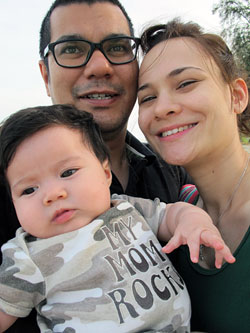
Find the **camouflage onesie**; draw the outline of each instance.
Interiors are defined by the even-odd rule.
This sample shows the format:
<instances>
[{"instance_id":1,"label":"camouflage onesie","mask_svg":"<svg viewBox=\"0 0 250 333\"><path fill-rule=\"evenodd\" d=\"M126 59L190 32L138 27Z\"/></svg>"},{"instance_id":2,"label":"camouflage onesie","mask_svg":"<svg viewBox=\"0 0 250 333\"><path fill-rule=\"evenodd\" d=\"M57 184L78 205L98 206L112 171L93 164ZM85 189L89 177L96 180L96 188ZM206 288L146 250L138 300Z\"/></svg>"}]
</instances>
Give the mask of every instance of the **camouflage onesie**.
<instances>
[{"instance_id":1,"label":"camouflage onesie","mask_svg":"<svg viewBox=\"0 0 250 333\"><path fill-rule=\"evenodd\" d=\"M66 333L83 332L93 333L146 332L189 332L190 308L189 296L183 281L173 267L167 256L161 252L161 247L155 235L161 222L165 209L165 204L156 199L154 201L128 197L131 203L116 195L112 199L112 208L81 229L46 239L38 239L28 234L21 228L17 230L16 237L2 247L3 255L3 263L0 269L0 306L6 313L19 317L27 316L33 307L37 308L38 318L38 324L42 332L62 332Z\"/></svg>"}]
</instances>

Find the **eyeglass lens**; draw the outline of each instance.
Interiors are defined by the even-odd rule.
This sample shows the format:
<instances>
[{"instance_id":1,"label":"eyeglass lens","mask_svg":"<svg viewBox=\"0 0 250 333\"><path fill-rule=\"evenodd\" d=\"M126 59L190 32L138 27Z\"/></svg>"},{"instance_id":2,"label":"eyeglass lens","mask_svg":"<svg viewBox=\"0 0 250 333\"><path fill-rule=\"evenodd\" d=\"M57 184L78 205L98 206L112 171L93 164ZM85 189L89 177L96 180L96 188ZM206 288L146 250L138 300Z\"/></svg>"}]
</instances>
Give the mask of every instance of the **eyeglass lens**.
<instances>
[{"instance_id":1,"label":"eyeglass lens","mask_svg":"<svg viewBox=\"0 0 250 333\"><path fill-rule=\"evenodd\" d=\"M71 67L80 66L84 64L88 61L92 51L91 43L82 40L76 41L69 41L61 42L55 45L54 52L57 61L60 65L65 66ZM101 48L103 52L107 58L111 63L118 64L125 63L131 61L135 58L137 48L134 39L124 38L115 39L117 38L113 39L105 40L101 42Z\"/></svg>"}]
</instances>

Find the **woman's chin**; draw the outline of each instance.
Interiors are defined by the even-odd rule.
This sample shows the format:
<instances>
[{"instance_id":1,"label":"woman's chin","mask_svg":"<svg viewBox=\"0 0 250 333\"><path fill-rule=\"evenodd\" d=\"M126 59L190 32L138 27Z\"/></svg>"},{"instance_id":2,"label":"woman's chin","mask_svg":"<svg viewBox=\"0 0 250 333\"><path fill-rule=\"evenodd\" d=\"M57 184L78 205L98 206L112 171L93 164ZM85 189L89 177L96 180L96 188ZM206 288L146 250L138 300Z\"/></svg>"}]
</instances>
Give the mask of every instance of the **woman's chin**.
<instances>
[{"instance_id":1,"label":"woman's chin","mask_svg":"<svg viewBox=\"0 0 250 333\"><path fill-rule=\"evenodd\" d=\"M193 159L191 156L191 152L186 150L183 146L182 148L176 149L169 148L169 149L162 151L160 151L158 152L164 161L165 161L169 164L175 165L182 166L184 167L190 163Z\"/></svg>"}]
</instances>

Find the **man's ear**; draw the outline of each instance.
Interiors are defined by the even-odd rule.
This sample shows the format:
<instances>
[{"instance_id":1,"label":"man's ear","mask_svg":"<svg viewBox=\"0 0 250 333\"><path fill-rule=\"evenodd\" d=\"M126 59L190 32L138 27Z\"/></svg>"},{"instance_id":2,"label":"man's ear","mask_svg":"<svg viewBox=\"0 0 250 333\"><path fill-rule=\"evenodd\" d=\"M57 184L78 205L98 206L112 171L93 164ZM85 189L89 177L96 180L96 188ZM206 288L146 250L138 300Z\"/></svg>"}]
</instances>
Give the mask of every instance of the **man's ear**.
<instances>
[{"instance_id":1,"label":"man's ear","mask_svg":"<svg viewBox=\"0 0 250 333\"><path fill-rule=\"evenodd\" d=\"M248 102L248 97L249 99L248 92L248 88L246 83L243 79L239 78L235 80L232 85L232 95L233 109L236 114L240 114L241 113L246 109Z\"/></svg>"},{"instance_id":2,"label":"man's ear","mask_svg":"<svg viewBox=\"0 0 250 333\"><path fill-rule=\"evenodd\" d=\"M112 179L112 174L109 161L107 158L102 164L107 180L109 186L111 185Z\"/></svg>"},{"instance_id":3,"label":"man's ear","mask_svg":"<svg viewBox=\"0 0 250 333\"><path fill-rule=\"evenodd\" d=\"M47 69L43 60L40 60L39 62L39 66L41 74L45 84L45 86L47 93L48 96L51 97L50 93L49 84L49 75Z\"/></svg>"}]
</instances>

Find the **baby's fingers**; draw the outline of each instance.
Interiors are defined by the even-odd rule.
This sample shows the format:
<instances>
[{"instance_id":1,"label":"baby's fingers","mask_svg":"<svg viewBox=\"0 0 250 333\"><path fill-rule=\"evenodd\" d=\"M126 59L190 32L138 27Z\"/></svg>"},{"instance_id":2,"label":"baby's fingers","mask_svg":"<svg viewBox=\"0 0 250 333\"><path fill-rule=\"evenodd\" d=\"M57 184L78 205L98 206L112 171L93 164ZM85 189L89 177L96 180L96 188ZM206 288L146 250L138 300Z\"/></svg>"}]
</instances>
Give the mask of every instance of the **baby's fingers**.
<instances>
[{"instance_id":1,"label":"baby's fingers","mask_svg":"<svg viewBox=\"0 0 250 333\"><path fill-rule=\"evenodd\" d=\"M181 245L182 245L182 243L180 239L180 237L174 235L162 249L163 252L166 253L170 253Z\"/></svg>"},{"instance_id":2,"label":"baby's fingers","mask_svg":"<svg viewBox=\"0 0 250 333\"><path fill-rule=\"evenodd\" d=\"M193 263L198 263L199 259L200 248L200 244L199 237L194 236L194 237L188 239L187 246L188 244L190 254L190 258Z\"/></svg>"},{"instance_id":3,"label":"baby's fingers","mask_svg":"<svg viewBox=\"0 0 250 333\"><path fill-rule=\"evenodd\" d=\"M221 236L213 231L207 230L205 230L201 232L200 236L200 240L201 244L203 244L208 247L214 248L216 250L222 250L225 245L224 241L222 240Z\"/></svg>"},{"instance_id":4,"label":"baby's fingers","mask_svg":"<svg viewBox=\"0 0 250 333\"><path fill-rule=\"evenodd\" d=\"M201 239L201 243L207 246L208 247L214 248L215 252L215 267L217 268L221 268L221 267L223 260L227 261L229 263L234 263L235 259L230 250L226 245L220 236L208 230L206 230L201 233L200 237Z\"/></svg>"},{"instance_id":5,"label":"baby's fingers","mask_svg":"<svg viewBox=\"0 0 250 333\"><path fill-rule=\"evenodd\" d=\"M232 264L233 263L236 261L235 257L233 256L229 248L225 245L222 250L215 250L215 267L219 269L221 267L224 259L227 262Z\"/></svg>"}]
</instances>

